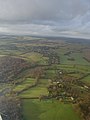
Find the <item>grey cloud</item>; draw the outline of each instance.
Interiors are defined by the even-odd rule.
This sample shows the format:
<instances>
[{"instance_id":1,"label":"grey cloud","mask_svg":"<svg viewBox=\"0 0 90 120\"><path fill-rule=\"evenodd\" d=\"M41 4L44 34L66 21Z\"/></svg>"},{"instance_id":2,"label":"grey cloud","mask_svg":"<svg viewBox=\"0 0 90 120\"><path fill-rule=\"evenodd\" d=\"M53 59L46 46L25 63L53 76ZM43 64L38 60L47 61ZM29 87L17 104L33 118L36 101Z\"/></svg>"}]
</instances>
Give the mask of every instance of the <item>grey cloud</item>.
<instances>
[{"instance_id":1,"label":"grey cloud","mask_svg":"<svg viewBox=\"0 0 90 120\"><path fill-rule=\"evenodd\" d=\"M88 0L0 0L0 32L11 33L25 33L30 34L28 33L35 34L49 34L49 35L53 34L58 35L64 31L67 31L67 34L71 32L82 32L85 30L89 29L90 23L89 24L90 18L90 1Z\"/></svg>"},{"instance_id":2,"label":"grey cloud","mask_svg":"<svg viewBox=\"0 0 90 120\"><path fill-rule=\"evenodd\" d=\"M84 14L87 10L88 9L86 5L88 5L81 1L84 1L82 0L66 0L68 1L64 0L0 0L0 19L3 20L11 20L15 21L13 20L21 21L19 20L23 21L28 20L26 21L33 20L53 20L68 19L72 18L78 15L79 14Z\"/></svg>"}]
</instances>

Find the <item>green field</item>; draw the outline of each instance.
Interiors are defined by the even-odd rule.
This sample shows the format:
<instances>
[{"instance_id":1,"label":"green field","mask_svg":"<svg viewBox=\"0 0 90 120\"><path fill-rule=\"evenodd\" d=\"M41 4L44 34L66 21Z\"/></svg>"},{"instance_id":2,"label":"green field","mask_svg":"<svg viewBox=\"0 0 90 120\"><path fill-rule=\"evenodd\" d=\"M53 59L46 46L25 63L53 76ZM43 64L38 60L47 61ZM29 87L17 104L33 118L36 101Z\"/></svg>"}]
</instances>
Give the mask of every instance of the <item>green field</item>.
<instances>
[{"instance_id":1,"label":"green field","mask_svg":"<svg viewBox=\"0 0 90 120\"><path fill-rule=\"evenodd\" d=\"M39 63L40 64L47 64L47 62L48 58L43 56L42 54L35 52L30 52L32 53L27 53L20 56L24 58L27 60L32 63L35 62Z\"/></svg>"},{"instance_id":2,"label":"green field","mask_svg":"<svg viewBox=\"0 0 90 120\"><path fill-rule=\"evenodd\" d=\"M42 95L47 95L48 93L47 89L46 88L41 86L36 86L38 87L32 88L26 91L21 94L20 95L21 99L22 97L27 98L34 97L38 97Z\"/></svg>"},{"instance_id":3,"label":"green field","mask_svg":"<svg viewBox=\"0 0 90 120\"><path fill-rule=\"evenodd\" d=\"M89 63L85 60L83 58L82 54L78 53L71 53L73 54L69 54L71 55L69 56L62 54L60 54L61 64L75 64L78 65L76 64L83 65L90 65L90 63ZM69 58L73 58L74 60L73 61L69 60Z\"/></svg>"},{"instance_id":4,"label":"green field","mask_svg":"<svg viewBox=\"0 0 90 120\"><path fill-rule=\"evenodd\" d=\"M90 84L90 75L88 76L81 80L84 82L88 84Z\"/></svg>"},{"instance_id":5,"label":"green field","mask_svg":"<svg viewBox=\"0 0 90 120\"><path fill-rule=\"evenodd\" d=\"M41 101L41 102L37 100L33 100L33 101L28 99L28 100L25 99L22 101L23 105L23 110L24 120L81 120L79 116L74 110L71 104L67 104L61 103L58 101L53 101L53 102L50 100L45 101Z\"/></svg>"},{"instance_id":6,"label":"green field","mask_svg":"<svg viewBox=\"0 0 90 120\"><path fill-rule=\"evenodd\" d=\"M38 97L42 95L47 95L48 93L47 88L46 88L48 84L48 79L42 79L39 81L39 85L37 85L37 86L30 89L29 89L21 94L20 95L21 99L22 97L27 98L34 97Z\"/></svg>"},{"instance_id":7,"label":"green field","mask_svg":"<svg viewBox=\"0 0 90 120\"><path fill-rule=\"evenodd\" d=\"M24 80L21 84L14 87L13 91L17 92L31 85L35 83L36 80L33 78L28 78Z\"/></svg>"}]
</instances>

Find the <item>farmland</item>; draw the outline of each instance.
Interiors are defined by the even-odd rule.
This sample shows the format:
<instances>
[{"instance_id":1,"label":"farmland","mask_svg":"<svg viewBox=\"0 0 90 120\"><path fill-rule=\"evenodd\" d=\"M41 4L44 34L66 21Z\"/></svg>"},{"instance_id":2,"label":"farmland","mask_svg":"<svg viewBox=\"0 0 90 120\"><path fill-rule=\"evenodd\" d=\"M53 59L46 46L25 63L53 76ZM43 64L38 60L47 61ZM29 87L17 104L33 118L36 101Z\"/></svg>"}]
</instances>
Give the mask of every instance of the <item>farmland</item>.
<instances>
[{"instance_id":1,"label":"farmland","mask_svg":"<svg viewBox=\"0 0 90 120\"><path fill-rule=\"evenodd\" d=\"M88 119L90 115L88 111L89 111L90 101L89 103L90 89L90 60L89 62L90 56L89 57L90 49L90 44L89 40L78 39L77 38L75 43L75 40L67 38L62 38L42 37L20 36L1 36L0 39L0 94L1 96L12 97L14 96L16 100L18 99L20 103L20 113L22 117L22 120L61 120L84 120L82 119L88 120ZM16 114L18 109L13 108L16 109ZM5 112L8 113L8 110Z\"/></svg>"},{"instance_id":2,"label":"farmland","mask_svg":"<svg viewBox=\"0 0 90 120\"><path fill-rule=\"evenodd\" d=\"M80 116L79 118L76 113L75 113L73 108L71 104L64 104L57 101L53 101L55 102L53 104L52 101L48 100L49 101L45 101L41 102L43 101L39 102L38 100L31 101L33 100L25 100L23 101L24 107L24 113L22 113L26 116L28 116L23 120L29 120L30 117L32 120L37 120L35 119L40 120L60 120L60 118L63 120L73 120L71 119L76 120L80 120ZM29 104L31 107L28 107Z\"/></svg>"}]
</instances>

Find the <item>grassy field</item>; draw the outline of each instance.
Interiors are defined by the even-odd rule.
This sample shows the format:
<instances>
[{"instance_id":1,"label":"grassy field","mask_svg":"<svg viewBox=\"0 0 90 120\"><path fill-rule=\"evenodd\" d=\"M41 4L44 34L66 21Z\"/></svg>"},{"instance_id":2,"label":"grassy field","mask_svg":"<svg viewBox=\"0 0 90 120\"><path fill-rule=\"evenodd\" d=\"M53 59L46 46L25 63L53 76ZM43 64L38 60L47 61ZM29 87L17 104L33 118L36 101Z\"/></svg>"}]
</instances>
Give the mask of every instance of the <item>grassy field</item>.
<instances>
[{"instance_id":1,"label":"grassy field","mask_svg":"<svg viewBox=\"0 0 90 120\"><path fill-rule=\"evenodd\" d=\"M24 120L81 120L77 113L75 112L71 104L66 104L58 102L60 101L56 101L52 102L51 100L44 101L41 101L41 102L37 100L33 100L33 101L28 99L28 100L25 99L21 102L23 102L23 110Z\"/></svg>"},{"instance_id":2,"label":"grassy field","mask_svg":"<svg viewBox=\"0 0 90 120\"><path fill-rule=\"evenodd\" d=\"M21 94L20 95L21 98L25 97L24 98L38 97L42 95L47 95L48 93L47 89L46 88L39 85L40 86L38 86L34 88L32 88L26 91Z\"/></svg>"},{"instance_id":3,"label":"grassy field","mask_svg":"<svg viewBox=\"0 0 90 120\"><path fill-rule=\"evenodd\" d=\"M36 80L33 78L28 78L26 79L20 84L16 86L15 87L13 90L13 91L17 91L16 92L21 90L35 83Z\"/></svg>"},{"instance_id":4,"label":"grassy field","mask_svg":"<svg viewBox=\"0 0 90 120\"><path fill-rule=\"evenodd\" d=\"M55 70L49 69L51 70L47 70L46 73L45 77L48 78L53 78L55 75Z\"/></svg>"},{"instance_id":5,"label":"grassy field","mask_svg":"<svg viewBox=\"0 0 90 120\"><path fill-rule=\"evenodd\" d=\"M73 54L69 54L71 55L69 56L62 54L60 54L61 65L62 64L75 64L86 65L90 65L89 61L88 63L85 59L84 60L82 54L80 53L71 53ZM69 60L69 58L73 58L74 60L73 61Z\"/></svg>"},{"instance_id":6,"label":"grassy field","mask_svg":"<svg viewBox=\"0 0 90 120\"><path fill-rule=\"evenodd\" d=\"M67 72L69 72L76 71L77 73L82 72L82 73L86 73L90 72L90 66L88 65L79 65L65 64L61 64L57 65L52 65L50 68L50 70L54 70L54 74L55 73L55 69L58 69L63 70Z\"/></svg>"},{"instance_id":7,"label":"grassy field","mask_svg":"<svg viewBox=\"0 0 90 120\"><path fill-rule=\"evenodd\" d=\"M35 52L29 52L31 53L22 54L24 55L20 56L25 58L30 62L36 62L40 64L46 64L48 59L48 58L43 56L42 54Z\"/></svg>"},{"instance_id":8,"label":"grassy field","mask_svg":"<svg viewBox=\"0 0 90 120\"><path fill-rule=\"evenodd\" d=\"M39 81L39 85L37 85L37 86L30 89L29 89L21 94L20 93L20 97L28 98L33 97L39 97L41 95L47 95L48 93L47 88L46 88L48 84L48 79L42 79Z\"/></svg>"},{"instance_id":9,"label":"grassy field","mask_svg":"<svg viewBox=\"0 0 90 120\"><path fill-rule=\"evenodd\" d=\"M90 65L90 63L83 58L85 56L83 55L84 54L77 51L78 50L78 48L76 49L76 48L74 48L75 46L72 45L71 46L68 46L68 45L64 47L60 48L57 50L58 55L60 56L60 62L61 62L61 64L80 64L80 65ZM66 54L67 52L71 52L69 54ZM74 60L69 60L73 58ZM78 46L80 50L80 46ZM74 51L73 53L72 51ZM66 54L66 55L65 54Z\"/></svg>"},{"instance_id":10,"label":"grassy field","mask_svg":"<svg viewBox=\"0 0 90 120\"><path fill-rule=\"evenodd\" d=\"M84 82L88 84L90 84L90 75L88 76L81 80Z\"/></svg>"},{"instance_id":11,"label":"grassy field","mask_svg":"<svg viewBox=\"0 0 90 120\"><path fill-rule=\"evenodd\" d=\"M79 73L75 73L71 74L67 74L72 77L79 78L83 75Z\"/></svg>"}]
</instances>

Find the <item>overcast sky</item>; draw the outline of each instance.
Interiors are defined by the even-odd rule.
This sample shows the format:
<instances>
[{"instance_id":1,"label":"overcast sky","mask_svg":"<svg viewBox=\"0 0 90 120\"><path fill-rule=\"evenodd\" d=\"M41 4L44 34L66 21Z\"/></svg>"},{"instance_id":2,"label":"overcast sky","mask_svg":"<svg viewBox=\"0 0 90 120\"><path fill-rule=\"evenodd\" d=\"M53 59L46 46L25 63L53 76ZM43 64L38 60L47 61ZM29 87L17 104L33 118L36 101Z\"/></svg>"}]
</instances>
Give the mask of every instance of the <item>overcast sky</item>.
<instances>
[{"instance_id":1,"label":"overcast sky","mask_svg":"<svg viewBox=\"0 0 90 120\"><path fill-rule=\"evenodd\" d=\"M53 35L58 36L62 35L73 36L80 36L85 37L85 36L89 37L90 31L90 0L0 0L0 33L11 34L21 34L40 35L49 35L49 36Z\"/></svg>"}]
</instances>

